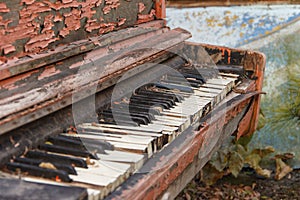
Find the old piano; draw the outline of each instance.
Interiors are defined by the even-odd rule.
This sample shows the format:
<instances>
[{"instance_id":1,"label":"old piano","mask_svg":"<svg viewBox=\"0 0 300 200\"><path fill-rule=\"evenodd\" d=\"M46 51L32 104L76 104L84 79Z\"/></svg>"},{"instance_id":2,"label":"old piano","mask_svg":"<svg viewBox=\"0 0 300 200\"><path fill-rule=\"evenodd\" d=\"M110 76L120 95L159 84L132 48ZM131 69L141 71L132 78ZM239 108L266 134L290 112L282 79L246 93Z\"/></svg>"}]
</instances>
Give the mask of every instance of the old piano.
<instances>
[{"instance_id":1,"label":"old piano","mask_svg":"<svg viewBox=\"0 0 300 200\"><path fill-rule=\"evenodd\" d=\"M258 52L187 42L190 33L180 28L171 30L165 25L165 0L92 0L88 1L74 0L14 0L0 2L0 168L0 199L173 199L205 164L227 136L234 135L238 138L243 135L252 134L256 129L265 60L264 56Z\"/></svg>"}]
</instances>

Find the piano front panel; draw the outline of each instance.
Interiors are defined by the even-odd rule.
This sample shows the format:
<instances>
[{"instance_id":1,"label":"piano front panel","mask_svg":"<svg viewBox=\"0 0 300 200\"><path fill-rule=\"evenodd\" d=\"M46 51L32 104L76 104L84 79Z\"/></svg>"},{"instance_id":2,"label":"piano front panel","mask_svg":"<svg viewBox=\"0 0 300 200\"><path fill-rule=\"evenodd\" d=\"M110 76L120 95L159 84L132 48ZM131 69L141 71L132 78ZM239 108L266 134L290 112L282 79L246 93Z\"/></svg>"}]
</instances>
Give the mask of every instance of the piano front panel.
<instances>
[{"instance_id":1,"label":"piano front panel","mask_svg":"<svg viewBox=\"0 0 300 200\"><path fill-rule=\"evenodd\" d=\"M0 36L2 39L0 42L0 48L4 50L0 52L0 65L16 57L21 58L27 55L31 55L45 51L57 47L61 44L68 44L75 41L87 39L94 36L98 36L110 32L143 23L164 18L163 11L165 11L164 6L164 1L156 1L156 4L151 0L141 0L127 1L123 0L115 1L103 1L99 0L83 1L78 0L70 1L63 0L63 1L56 0L50 1L40 0L42 1L25 1L21 3L17 0L1 2L1 11L0 16L2 24Z\"/></svg>"}]
</instances>

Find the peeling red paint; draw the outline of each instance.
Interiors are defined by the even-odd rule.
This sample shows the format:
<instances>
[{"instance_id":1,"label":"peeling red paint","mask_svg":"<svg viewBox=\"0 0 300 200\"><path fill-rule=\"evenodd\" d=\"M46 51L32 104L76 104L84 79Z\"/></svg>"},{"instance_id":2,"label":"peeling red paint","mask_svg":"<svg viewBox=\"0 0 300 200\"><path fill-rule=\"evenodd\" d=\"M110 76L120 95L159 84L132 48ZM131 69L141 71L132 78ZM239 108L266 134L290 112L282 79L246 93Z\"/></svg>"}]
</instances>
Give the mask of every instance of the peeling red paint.
<instances>
[{"instance_id":1,"label":"peeling red paint","mask_svg":"<svg viewBox=\"0 0 300 200\"><path fill-rule=\"evenodd\" d=\"M21 3L23 3L27 5L30 5L34 3L36 1L34 0L22 0Z\"/></svg>"},{"instance_id":2,"label":"peeling red paint","mask_svg":"<svg viewBox=\"0 0 300 200\"><path fill-rule=\"evenodd\" d=\"M3 15L11 10L10 6L15 4L0 3L0 50L0 62L2 63L12 59L11 54L14 48L7 48L6 45L10 45L14 46L15 42L18 41L18 48L15 47L13 56L19 58L29 54L34 54L45 50L50 47L57 45L60 40L69 42L74 40L76 32L80 30L86 32L86 35L80 34L81 39L99 34L110 32L124 25L128 26L149 21L154 20L155 13L153 4L146 4L141 0L137 0L138 12L145 12L145 10L151 10L150 14L138 15L138 21L129 21L128 24L126 15L120 17L113 20L107 20L104 15L108 14L113 8L117 10L120 5L120 0L105 0L103 5L103 0L91 0L87 1L71 0L23 0L10 0L16 2L13 10L18 12L17 16L10 19L4 18ZM14 21L15 26L8 26ZM3 50L6 46L6 55ZM137 15L139 13L131 13Z\"/></svg>"},{"instance_id":3,"label":"peeling red paint","mask_svg":"<svg viewBox=\"0 0 300 200\"><path fill-rule=\"evenodd\" d=\"M0 73L0 77L6 77L11 75L10 71L7 69L5 70L1 70ZM2 62L0 58L0 65L2 64L1 61ZM3 63L4 63L4 62L3 61Z\"/></svg>"},{"instance_id":4,"label":"peeling red paint","mask_svg":"<svg viewBox=\"0 0 300 200\"><path fill-rule=\"evenodd\" d=\"M33 70L35 71L31 71L30 73L26 73L13 77L9 79L4 80L0 82L0 89L6 89L11 90L19 86L16 86L16 83L21 80L24 80L29 77L33 74L37 72L37 70Z\"/></svg>"},{"instance_id":5,"label":"peeling red paint","mask_svg":"<svg viewBox=\"0 0 300 200\"><path fill-rule=\"evenodd\" d=\"M70 13L64 14L65 19L65 23L66 27L60 32L60 35L64 37L70 33L72 31L80 29L81 25L80 23L81 15L81 11L76 9L73 9Z\"/></svg>"},{"instance_id":6,"label":"peeling red paint","mask_svg":"<svg viewBox=\"0 0 300 200\"><path fill-rule=\"evenodd\" d=\"M7 7L5 3L0 3L0 13L6 13L10 11Z\"/></svg>"},{"instance_id":7,"label":"peeling red paint","mask_svg":"<svg viewBox=\"0 0 300 200\"><path fill-rule=\"evenodd\" d=\"M46 31L45 33L38 35L37 35L30 40L29 41L25 46L25 51L27 52L31 52L35 50L35 49L39 49L46 48L50 43L55 41L59 39L57 38L53 38L54 34L54 31L50 30L51 31Z\"/></svg>"},{"instance_id":8,"label":"peeling red paint","mask_svg":"<svg viewBox=\"0 0 300 200\"><path fill-rule=\"evenodd\" d=\"M145 10L146 7L145 7L144 3L138 3L138 9L139 7L138 11L139 10L138 12L140 13Z\"/></svg>"},{"instance_id":9,"label":"peeling red paint","mask_svg":"<svg viewBox=\"0 0 300 200\"><path fill-rule=\"evenodd\" d=\"M108 14L112 9L116 9L120 4L119 0L105 0L105 7L103 8L103 12L104 14Z\"/></svg>"},{"instance_id":10,"label":"peeling red paint","mask_svg":"<svg viewBox=\"0 0 300 200\"><path fill-rule=\"evenodd\" d=\"M0 26L4 26L5 29L9 26L7 25L13 21L8 19L7 20L3 20L3 19L0 15ZM3 29L3 31L4 31L4 30ZM3 32L3 34L4 34L4 33Z\"/></svg>"},{"instance_id":11,"label":"peeling red paint","mask_svg":"<svg viewBox=\"0 0 300 200\"><path fill-rule=\"evenodd\" d=\"M38 76L38 80L40 80L44 78L49 77L56 74L60 73L61 71L56 69L54 65L49 66L45 67L44 71L39 75L41 76Z\"/></svg>"},{"instance_id":12,"label":"peeling red paint","mask_svg":"<svg viewBox=\"0 0 300 200\"><path fill-rule=\"evenodd\" d=\"M73 0L62 0L62 2L66 4L69 3L73 2Z\"/></svg>"},{"instance_id":13,"label":"peeling red paint","mask_svg":"<svg viewBox=\"0 0 300 200\"><path fill-rule=\"evenodd\" d=\"M138 23L143 23L154 20L155 15L156 11L153 9L152 9L149 14L144 15L142 14L138 14Z\"/></svg>"},{"instance_id":14,"label":"peeling red paint","mask_svg":"<svg viewBox=\"0 0 300 200\"><path fill-rule=\"evenodd\" d=\"M2 47L4 51L4 54L8 54L16 51L16 48L14 46L10 45L7 45Z\"/></svg>"},{"instance_id":15,"label":"peeling red paint","mask_svg":"<svg viewBox=\"0 0 300 200\"><path fill-rule=\"evenodd\" d=\"M63 21L63 16L58 12L57 11L53 20L55 22Z\"/></svg>"},{"instance_id":16,"label":"peeling red paint","mask_svg":"<svg viewBox=\"0 0 300 200\"><path fill-rule=\"evenodd\" d=\"M122 25L126 22L126 18L122 18L118 20L120 21L117 23L117 26L121 26Z\"/></svg>"}]
</instances>

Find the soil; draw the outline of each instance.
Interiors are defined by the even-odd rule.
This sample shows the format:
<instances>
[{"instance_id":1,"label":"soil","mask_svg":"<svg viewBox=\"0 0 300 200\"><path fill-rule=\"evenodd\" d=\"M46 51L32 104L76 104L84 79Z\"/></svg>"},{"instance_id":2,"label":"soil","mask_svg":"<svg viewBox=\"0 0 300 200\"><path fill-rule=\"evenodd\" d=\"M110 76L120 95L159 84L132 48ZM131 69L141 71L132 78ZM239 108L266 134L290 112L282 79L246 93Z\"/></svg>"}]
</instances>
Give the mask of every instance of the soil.
<instances>
[{"instance_id":1,"label":"soil","mask_svg":"<svg viewBox=\"0 0 300 200\"><path fill-rule=\"evenodd\" d=\"M192 199L203 200L209 199L210 200L228 199L233 200L248 199L255 200L253 199L280 200L282 199L287 200L300 200L300 170L295 170L279 181L274 179L274 174L269 178L264 178L259 176L251 170L243 169L237 178L236 178L231 175L226 176L219 180L214 185L210 186L206 186L200 182L199 178L193 179L188 185L176 198L178 200L188 200Z\"/></svg>"}]
</instances>

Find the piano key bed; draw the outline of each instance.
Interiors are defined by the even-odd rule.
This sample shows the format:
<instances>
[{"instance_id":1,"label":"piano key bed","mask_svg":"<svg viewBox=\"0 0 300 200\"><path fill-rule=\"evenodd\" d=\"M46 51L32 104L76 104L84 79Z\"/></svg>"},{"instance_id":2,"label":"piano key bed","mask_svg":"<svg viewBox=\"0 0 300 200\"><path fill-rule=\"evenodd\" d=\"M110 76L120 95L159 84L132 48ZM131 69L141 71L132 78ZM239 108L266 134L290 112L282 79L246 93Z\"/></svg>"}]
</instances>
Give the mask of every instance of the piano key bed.
<instances>
[{"instance_id":1,"label":"piano key bed","mask_svg":"<svg viewBox=\"0 0 300 200\"><path fill-rule=\"evenodd\" d=\"M253 132L256 126L259 107L259 93L261 89L264 57L259 53L184 42L191 35L183 29L167 30L161 20L146 25L132 29L142 31L141 35L136 31L127 30L109 45L112 50L104 60L102 53L106 46L99 46L89 52L80 52L87 58L83 65L80 53L67 49L65 53L72 56L63 58L55 63L57 70L47 77L48 68L43 66L22 71L23 74L14 74L6 80L1 80L0 119L0 198L19 198L20 194L14 194L15 190L8 187L5 182L18 185L25 199L64 199L68 193L71 199L140 199L173 198L202 167L227 136L235 134L239 137ZM34 62L43 62L43 56L54 56L55 52L51 52L29 62L27 66L34 66ZM138 52L134 43L128 46L126 40L131 42L132 37L137 37ZM74 74L83 67L82 73L77 80ZM29 188L36 188L37 194L32 196ZM189 57L179 56L182 49ZM95 76L98 66L100 71L100 77ZM93 43L97 40L101 45L101 38L94 38ZM130 75L125 80L121 80L126 73ZM223 58L212 61L216 55ZM203 55L210 57L208 63ZM52 66L52 61L43 65ZM64 196L59 194L66 190ZM19 67L18 62L13 67Z\"/></svg>"},{"instance_id":2,"label":"piano key bed","mask_svg":"<svg viewBox=\"0 0 300 200\"><path fill-rule=\"evenodd\" d=\"M233 88L237 87L241 80L238 74L220 72L208 69L205 73L182 68L180 76L165 74L156 82L139 87L130 94L130 98L124 97L103 108L98 110L98 121L90 123L81 123L63 133L48 137L44 143L7 163L5 171L21 176L23 180L31 182L52 184L62 186L74 186L87 188L89 199L98 199L104 197L114 190L132 174L138 171L147 160L170 143L179 135L195 122L207 114L222 101ZM129 108L128 114L125 108Z\"/></svg>"}]
</instances>

